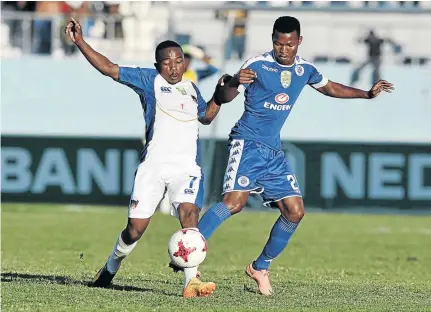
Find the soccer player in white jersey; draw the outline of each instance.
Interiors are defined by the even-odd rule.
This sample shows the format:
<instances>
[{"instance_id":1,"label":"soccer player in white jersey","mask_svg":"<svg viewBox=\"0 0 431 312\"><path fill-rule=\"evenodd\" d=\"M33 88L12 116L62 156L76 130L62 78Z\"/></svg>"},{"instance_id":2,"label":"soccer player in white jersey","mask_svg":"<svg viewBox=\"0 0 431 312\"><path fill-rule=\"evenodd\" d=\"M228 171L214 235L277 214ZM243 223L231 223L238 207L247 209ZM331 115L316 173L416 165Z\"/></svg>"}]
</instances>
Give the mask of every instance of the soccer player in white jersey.
<instances>
[{"instance_id":1,"label":"soccer player in white jersey","mask_svg":"<svg viewBox=\"0 0 431 312\"><path fill-rule=\"evenodd\" d=\"M304 215L304 207L300 190L295 176L281 148L280 131L304 86L309 85L322 94L336 98L354 98L371 99L379 95L381 91L392 92L393 85L382 79L375 83L369 91L360 90L330 81L319 72L314 65L297 55L298 48L302 41L299 22L295 17L283 16L275 21L272 34L273 50L248 60L236 76L223 87L223 102L228 102L234 99L241 91L245 91L245 111L232 130L230 136L230 154L224 180L223 193L223 200L210 208L200 220L198 227L207 240L221 223L244 208L250 193L260 193L263 198L265 205L279 209L281 213L271 230L269 238L260 255L246 267L246 274L257 282L260 294L269 295L273 293L268 274L271 261L284 250Z\"/></svg>"},{"instance_id":2,"label":"soccer player in white jersey","mask_svg":"<svg viewBox=\"0 0 431 312\"><path fill-rule=\"evenodd\" d=\"M106 263L98 272L91 285L97 287L108 287L120 267L122 260L130 254L145 231L166 189L171 201L171 214L178 217L183 229L197 230L198 218L203 199L203 178L199 164L198 123L209 124L217 115L221 103L216 100L217 91L223 83L224 76L220 80L213 98L206 104L197 88L191 81L181 79L185 69L183 52L178 44L172 41L165 41L158 45L155 54L156 61L155 65L156 69L123 67L113 63L104 56L92 49L83 39L81 25L73 18L66 27L66 33L79 49L92 66L104 75L132 88L139 96L142 105L146 128L146 143L141 156L141 162L136 172L134 184L129 206L127 226L120 234L112 252ZM185 278L183 292L183 297L207 296L215 290L215 283L203 283L197 276L197 268L184 268Z\"/></svg>"}]
</instances>

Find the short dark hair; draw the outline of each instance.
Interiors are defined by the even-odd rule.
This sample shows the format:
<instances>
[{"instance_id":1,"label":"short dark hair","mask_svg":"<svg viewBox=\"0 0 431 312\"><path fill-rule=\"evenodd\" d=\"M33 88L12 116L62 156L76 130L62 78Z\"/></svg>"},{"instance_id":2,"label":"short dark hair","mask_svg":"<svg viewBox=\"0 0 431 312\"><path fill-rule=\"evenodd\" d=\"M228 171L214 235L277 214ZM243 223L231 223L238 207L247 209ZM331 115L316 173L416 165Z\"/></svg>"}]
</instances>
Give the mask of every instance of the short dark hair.
<instances>
[{"instance_id":1,"label":"short dark hair","mask_svg":"<svg viewBox=\"0 0 431 312\"><path fill-rule=\"evenodd\" d=\"M157 64L160 60L161 62L160 53L161 51L167 48L173 48L171 47L180 48L182 52L182 50L181 46L177 43L175 41L167 40L158 44L155 51L155 57Z\"/></svg>"},{"instance_id":2,"label":"short dark hair","mask_svg":"<svg viewBox=\"0 0 431 312\"><path fill-rule=\"evenodd\" d=\"M282 33L290 33L296 31L299 37L300 35L300 24L299 20L294 17L288 16L282 16L277 19L274 24L273 29L273 33L274 35L275 31Z\"/></svg>"}]
</instances>

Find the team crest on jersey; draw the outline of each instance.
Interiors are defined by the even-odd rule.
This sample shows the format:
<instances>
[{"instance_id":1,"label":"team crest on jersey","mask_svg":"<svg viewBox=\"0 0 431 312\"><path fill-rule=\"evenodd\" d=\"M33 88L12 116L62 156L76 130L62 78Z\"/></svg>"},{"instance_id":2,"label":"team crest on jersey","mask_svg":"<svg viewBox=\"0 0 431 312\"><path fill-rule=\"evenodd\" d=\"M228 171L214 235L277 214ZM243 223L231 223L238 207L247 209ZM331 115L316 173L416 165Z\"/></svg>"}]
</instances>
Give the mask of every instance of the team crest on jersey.
<instances>
[{"instance_id":1,"label":"team crest on jersey","mask_svg":"<svg viewBox=\"0 0 431 312\"><path fill-rule=\"evenodd\" d=\"M133 198L130 202L130 207L131 209L135 209L139 203L139 200L134 200Z\"/></svg>"},{"instance_id":2,"label":"team crest on jersey","mask_svg":"<svg viewBox=\"0 0 431 312\"><path fill-rule=\"evenodd\" d=\"M304 68L300 65L296 65L295 70L295 71L298 76L302 76L304 73Z\"/></svg>"},{"instance_id":3,"label":"team crest on jersey","mask_svg":"<svg viewBox=\"0 0 431 312\"><path fill-rule=\"evenodd\" d=\"M238 178L238 183L241 187L245 187L249 185L249 178L245 176L242 176Z\"/></svg>"},{"instance_id":4,"label":"team crest on jersey","mask_svg":"<svg viewBox=\"0 0 431 312\"><path fill-rule=\"evenodd\" d=\"M176 87L177 91L178 91L183 95L187 95L187 93L185 89L183 88L185 87Z\"/></svg>"},{"instance_id":5,"label":"team crest on jersey","mask_svg":"<svg viewBox=\"0 0 431 312\"><path fill-rule=\"evenodd\" d=\"M284 88L288 88L290 86L291 82L291 77L292 75L290 71L282 71L280 75L280 79L281 83Z\"/></svg>"}]
</instances>

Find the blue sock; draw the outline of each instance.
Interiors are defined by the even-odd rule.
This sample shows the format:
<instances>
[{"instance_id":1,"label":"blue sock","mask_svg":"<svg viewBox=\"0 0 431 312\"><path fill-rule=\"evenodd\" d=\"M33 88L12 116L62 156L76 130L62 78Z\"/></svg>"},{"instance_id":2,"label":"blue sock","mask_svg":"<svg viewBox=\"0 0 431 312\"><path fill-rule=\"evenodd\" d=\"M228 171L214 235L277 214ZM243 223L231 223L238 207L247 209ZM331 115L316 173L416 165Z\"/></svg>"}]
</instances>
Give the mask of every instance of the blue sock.
<instances>
[{"instance_id":1,"label":"blue sock","mask_svg":"<svg viewBox=\"0 0 431 312\"><path fill-rule=\"evenodd\" d=\"M280 216L275 223L271 231L270 236L261 254L253 264L253 268L259 270L268 270L270 264L272 260L276 257L284 250L288 243L291 237L295 231L299 223L294 223L288 220L282 216Z\"/></svg>"},{"instance_id":2,"label":"blue sock","mask_svg":"<svg viewBox=\"0 0 431 312\"><path fill-rule=\"evenodd\" d=\"M222 222L229 218L231 215L229 210L227 206L223 202L219 202L208 209L206 213L203 215L198 224L198 227L201 234L207 239L209 238Z\"/></svg>"}]
</instances>

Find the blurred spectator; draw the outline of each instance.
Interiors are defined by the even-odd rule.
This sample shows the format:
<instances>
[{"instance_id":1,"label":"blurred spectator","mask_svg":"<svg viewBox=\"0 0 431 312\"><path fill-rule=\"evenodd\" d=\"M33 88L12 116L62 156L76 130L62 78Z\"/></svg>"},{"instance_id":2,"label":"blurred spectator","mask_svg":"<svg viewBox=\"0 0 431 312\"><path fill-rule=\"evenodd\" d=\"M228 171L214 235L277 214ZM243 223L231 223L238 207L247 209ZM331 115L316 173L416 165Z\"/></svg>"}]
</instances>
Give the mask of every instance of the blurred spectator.
<instances>
[{"instance_id":1,"label":"blurred spectator","mask_svg":"<svg viewBox=\"0 0 431 312\"><path fill-rule=\"evenodd\" d=\"M52 50L52 21L50 17L45 19L41 18L39 19L35 19L33 23L33 31L34 29L33 37L32 52L38 54L51 54ZM62 12L63 2L59 1L37 1L36 4L36 13L45 14L57 15Z\"/></svg>"},{"instance_id":2,"label":"blurred spectator","mask_svg":"<svg viewBox=\"0 0 431 312\"><path fill-rule=\"evenodd\" d=\"M219 70L214 66L212 64L212 59L207 55L205 53L202 49L191 45L185 45L181 47L183 48L184 54L186 70L183 76L186 79L191 81L196 84L202 80L215 74ZM203 61L207 66L203 69L194 70L190 66L190 64L193 59L197 59Z\"/></svg>"},{"instance_id":3,"label":"blurred spectator","mask_svg":"<svg viewBox=\"0 0 431 312\"><path fill-rule=\"evenodd\" d=\"M244 55L245 50L246 32L246 26L248 15L248 11L244 9L238 10L221 10L216 12L216 18L229 21L232 16L234 19L234 23L231 35L228 39L226 43L225 52L225 60L231 60L232 52L237 53L238 59L242 60ZM244 5L244 3L239 1L237 2L232 1L228 2L224 2L227 4L232 4L232 2L236 5Z\"/></svg>"},{"instance_id":4,"label":"blurred spectator","mask_svg":"<svg viewBox=\"0 0 431 312\"><path fill-rule=\"evenodd\" d=\"M110 21L109 24L106 20L104 21L105 25L105 31L104 38L106 38L110 37L109 39L113 38L118 39L124 38L122 23L121 19L118 19L118 15L120 15L119 9L121 1L104 1L104 13L106 13L113 16L116 16L115 21ZM114 23L113 32L114 33L110 33L111 29L112 22Z\"/></svg>"},{"instance_id":5,"label":"blurred spectator","mask_svg":"<svg viewBox=\"0 0 431 312\"><path fill-rule=\"evenodd\" d=\"M371 81L372 84L382 78L380 71L381 61L382 47L385 42L393 46L396 53L401 53L401 46L397 45L390 39L384 39L379 37L375 34L373 30L370 31L366 38L358 40L359 43L365 43L368 48L368 59L364 62L357 68L353 72L351 76L351 85L355 84L360 78L360 73L366 65L371 65L373 69Z\"/></svg>"},{"instance_id":6,"label":"blurred spectator","mask_svg":"<svg viewBox=\"0 0 431 312\"><path fill-rule=\"evenodd\" d=\"M22 20L18 20L12 19L13 20L8 20L4 21L9 25L9 33L10 43L12 47L17 47L23 49L23 35ZM36 2L32 1L2 1L2 10L6 11L25 12L35 12Z\"/></svg>"}]
</instances>

